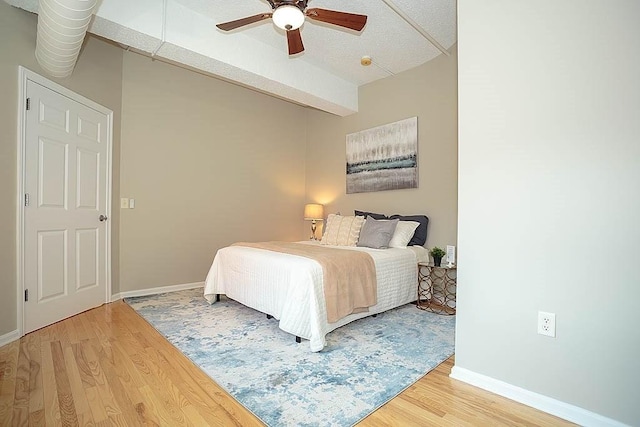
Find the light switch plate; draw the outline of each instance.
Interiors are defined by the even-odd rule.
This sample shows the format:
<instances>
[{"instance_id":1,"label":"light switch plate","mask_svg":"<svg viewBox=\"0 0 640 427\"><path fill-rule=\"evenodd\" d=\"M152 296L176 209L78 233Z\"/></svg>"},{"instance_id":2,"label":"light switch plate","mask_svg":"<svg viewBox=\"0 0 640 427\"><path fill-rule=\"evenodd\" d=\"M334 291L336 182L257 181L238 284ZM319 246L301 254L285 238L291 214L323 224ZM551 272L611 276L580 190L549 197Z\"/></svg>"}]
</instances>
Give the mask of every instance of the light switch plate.
<instances>
[{"instance_id":1,"label":"light switch plate","mask_svg":"<svg viewBox=\"0 0 640 427\"><path fill-rule=\"evenodd\" d=\"M129 207L129 199L127 198L121 198L121 206L120 204L121 209L128 209Z\"/></svg>"},{"instance_id":2,"label":"light switch plate","mask_svg":"<svg viewBox=\"0 0 640 427\"><path fill-rule=\"evenodd\" d=\"M135 199L131 198L129 200L129 209L134 209L135 207Z\"/></svg>"}]
</instances>

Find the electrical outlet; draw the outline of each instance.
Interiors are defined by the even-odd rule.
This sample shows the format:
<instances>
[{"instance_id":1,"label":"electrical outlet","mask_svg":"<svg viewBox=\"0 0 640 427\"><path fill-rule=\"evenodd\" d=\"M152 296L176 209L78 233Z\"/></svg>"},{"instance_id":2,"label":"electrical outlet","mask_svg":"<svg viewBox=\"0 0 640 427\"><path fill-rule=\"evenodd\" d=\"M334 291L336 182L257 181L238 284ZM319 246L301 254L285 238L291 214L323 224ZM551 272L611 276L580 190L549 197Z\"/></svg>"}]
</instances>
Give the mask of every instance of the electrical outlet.
<instances>
[{"instance_id":1,"label":"electrical outlet","mask_svg":"<svg viewBox=\"0 0 640 427\"><path fill-rule=\"evenodd\" d=\"M538 334L554 337L556 336L556 322L555 313L541 312L540 310L538 313Z\"/></svg>"}]
</instances>

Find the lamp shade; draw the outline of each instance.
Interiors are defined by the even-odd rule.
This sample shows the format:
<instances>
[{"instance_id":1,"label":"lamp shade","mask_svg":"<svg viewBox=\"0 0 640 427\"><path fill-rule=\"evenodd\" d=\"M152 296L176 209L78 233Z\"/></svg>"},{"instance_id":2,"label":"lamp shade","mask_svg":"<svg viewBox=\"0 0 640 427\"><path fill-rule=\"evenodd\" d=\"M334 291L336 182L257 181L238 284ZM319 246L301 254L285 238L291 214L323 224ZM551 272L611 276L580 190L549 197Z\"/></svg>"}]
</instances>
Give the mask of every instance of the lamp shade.
<instances>
[{"instance_id":1,"label":"lamp shade","mask_svg":"<svg viewBox=\"0 0 640 427\"><path fill-rule=\"evenodd\" d=\"M319 204L306 204L304 210L304 220L323 220L323 205Z\"/></svg>"},{"instance_id":2,"label":"lamp shade","mask_svg":"<svg viewBox=\"0 0 640 427\"><path fill-rule=\"evenodd\" d=\"M302 11L298 7L291 5L283 5L278 7L273 13L272 16L273 23L278 27L284 30L294 30L300 27L304 22L305 17Z\"/></svg>"}]
</instances>

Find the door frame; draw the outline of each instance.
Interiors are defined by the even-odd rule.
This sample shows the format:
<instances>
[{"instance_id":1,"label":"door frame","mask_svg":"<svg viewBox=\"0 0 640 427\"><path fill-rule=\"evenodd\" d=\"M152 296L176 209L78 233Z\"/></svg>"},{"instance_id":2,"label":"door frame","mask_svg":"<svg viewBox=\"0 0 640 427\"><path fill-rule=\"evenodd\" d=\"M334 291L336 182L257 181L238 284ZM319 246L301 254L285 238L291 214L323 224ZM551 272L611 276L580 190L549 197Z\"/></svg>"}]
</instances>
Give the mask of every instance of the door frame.
<instances>
[{"instance_id":1,"label":"door frame","mask_svg":"<svg viewBox=\"0 0 640 427\"><path fill-rule=\"evenodd\" d=\"M24 255L24 234L25 220L24 198L25 190L24 185L26 168L25 164L26 130L26 108L27 82L31 81L36 83L101 113L107 115L106 145L107 143L105 208L107 217L111 219L112 191L112 149L113 127L113 111L58 84L22 66L18 66L18 99L17 160L17 193L16 197L17 211L16 259L17 265L17 332L21 338L24 334ZM104 303L111 302L111 220L105 222L105 235L106 277Z\"/></svg>"}]
</instances>

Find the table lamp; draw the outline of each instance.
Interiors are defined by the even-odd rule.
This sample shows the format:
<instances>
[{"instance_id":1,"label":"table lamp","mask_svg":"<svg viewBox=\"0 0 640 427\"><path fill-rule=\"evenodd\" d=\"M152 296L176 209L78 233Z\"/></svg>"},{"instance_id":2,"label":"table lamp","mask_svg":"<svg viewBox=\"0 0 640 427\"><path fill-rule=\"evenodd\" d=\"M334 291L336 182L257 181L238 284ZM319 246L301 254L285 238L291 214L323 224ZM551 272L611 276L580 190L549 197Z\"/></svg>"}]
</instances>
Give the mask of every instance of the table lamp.
<instances>
[{"instance_id":1,"label":"table lamp","mask_svg":"<svg viewBox=\"0 0 640 427\"><path fill-rule=\"evenodd\" d=\"M323 221L323 205L319 204L306 204L304 210L304 220L312 220L311 227L312 235L311 240L318 240L315 235L317 226L317 221Z\"/></svg>"}]
</instances>

